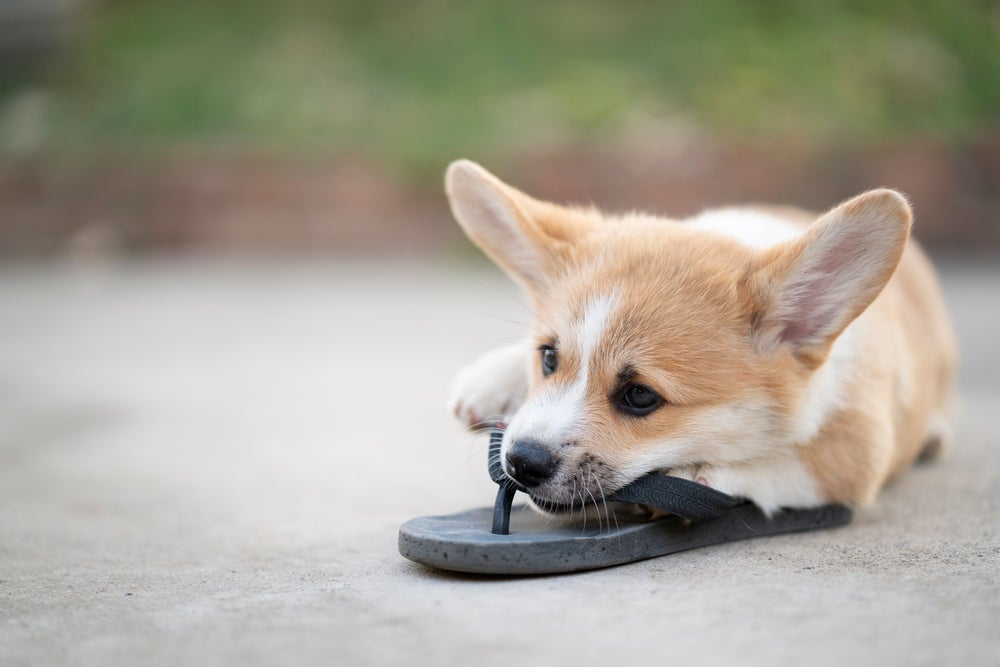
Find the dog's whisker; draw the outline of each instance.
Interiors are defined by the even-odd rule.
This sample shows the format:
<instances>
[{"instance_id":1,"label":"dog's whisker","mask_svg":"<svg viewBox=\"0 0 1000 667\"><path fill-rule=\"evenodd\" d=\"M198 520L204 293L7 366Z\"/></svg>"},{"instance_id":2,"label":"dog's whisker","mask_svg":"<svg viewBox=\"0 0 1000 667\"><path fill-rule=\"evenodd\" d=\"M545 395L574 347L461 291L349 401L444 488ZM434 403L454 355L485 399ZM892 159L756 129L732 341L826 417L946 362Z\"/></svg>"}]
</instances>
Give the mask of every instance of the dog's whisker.
<instances>
[{"instance_id":1,"label":"dog's whisker","mask_svg":"<svg viewBox=\"0 0 1000 667\"><path fill-rule=\"evenodd\" d=\"M574 476L573 481L573 487L572 496L569 503L572 521L576 524L581 520L576 517L578 507L577 506L577 498L579 494L577 480Z\"/></svg>"},{"instance_id":2,"label":"dog's whisker","mask_svg":"<svg viewBox=\"0 0 1000 667\"><path fill-rule=\"evenodd\" d=\"M603 489L599 476L595 476L595 480L599 489L599 493L605 509L605 513L609 523L609 529L612 518L613 518L615 526L615 530L618 535L620 541L620 527L617 518L616 513L608 504L606 495Z\"/></svg>"},{"instance_id":3,"label":"dog's whisker","mask_svg":"<svg viewBox=\"0 0 1000 667\"><path fill-rule=\"evenodd\" d=\"M488 315L489 318L494 320L530 327L534 324L531 322L526 322L499 315ZM531 337L523 336L518 337L512 336L507 339L514 340L526 340Z\"/></svg>"},{"instance_id":4,"label":"dog's whisker","mask_svg":"<svg viewBox=\"0 0 1000 667\"><path fill-rule=\"evenodd\" d=\"M592 491L596 477L593 472L592 466L591 462L587 461L588 477L588 489L590 490L590 494L594 502L599 521L599 526L603 526L603 521L601 517L601 505L597 500ZM610 519L608 522L608 530L610 530Z\"/></svg>"},{"instance_id":5,"label":"dog's whisker","mask_svg":"<svg viewBox=\"0 0 1000 667\"><path fill-rule=\"evenodd\" d=\"M592 476L589 468L590 464L588 462L588 470L587 487L586 485L587 492L595 508L598 507L597 501L591 490L590 480ZM596 513L599 524L598 529L600 533L603 529L603 523L599 511Z\"/></svg>"}]
</instances>

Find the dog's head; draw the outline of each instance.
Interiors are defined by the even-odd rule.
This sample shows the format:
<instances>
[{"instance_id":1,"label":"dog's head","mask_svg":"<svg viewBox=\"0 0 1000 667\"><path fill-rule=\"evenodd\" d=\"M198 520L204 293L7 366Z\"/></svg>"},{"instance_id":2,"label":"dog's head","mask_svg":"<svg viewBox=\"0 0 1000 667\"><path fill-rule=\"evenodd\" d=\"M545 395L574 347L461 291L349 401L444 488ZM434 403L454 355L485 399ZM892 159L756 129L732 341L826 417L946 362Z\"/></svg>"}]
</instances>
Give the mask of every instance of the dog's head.
<instances>
[{"instance_id":1,"label":"dog's head","mask_svg":"<svg viewBox=\"0 0 1000 667\"><path fill-rule=\"evenodd\" d=\"M450 165L445 182L454 215L472 241L527 290L534 313L536 354L531 361L531 391L505 432L502 454L507 472L530 489L535 500L548 507L570 506L610 493L650 471L701 464L720 465L751 461L806 438L819 426L803 403L808 383L823 365L837 337L875 298L893 274L908 235L911 217L905 199L890 190L869 191L819 217L802 235L763 250L721 235L648 215L604 216L594 209L568 208L538 201L510 187L474 163L461 160Z\"/></svg>"}]
</instances>

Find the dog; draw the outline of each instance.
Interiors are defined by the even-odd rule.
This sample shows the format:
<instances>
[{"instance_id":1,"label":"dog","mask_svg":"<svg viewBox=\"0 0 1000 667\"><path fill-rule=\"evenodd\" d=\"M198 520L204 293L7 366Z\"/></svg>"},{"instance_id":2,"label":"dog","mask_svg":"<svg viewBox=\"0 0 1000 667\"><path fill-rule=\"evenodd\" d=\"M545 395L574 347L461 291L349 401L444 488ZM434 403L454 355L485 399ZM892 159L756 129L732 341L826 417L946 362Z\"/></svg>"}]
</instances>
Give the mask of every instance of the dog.
<instances>
[{"instance_id":1,"label":"dog","mask_svg":"<svg viewBox=\"0 0 1000 667\"><path fill-rule=\"evenodd\" d=\"M606 215L593 208L567 207L537 200L508 185L472 161L459 160L448 167L445 184L452 212L468 238L525 290L535 319L530 340L489 352L459 373L449 396L450 410L469 426L505 422L501 456L506 473L528 489L536 507L556 513L582 507L653 471L685 478L754 502L765 512L837 502L857 507L871 503L882 486L921 457L936 457L948 444L956 345L941 291L931 263L910 236L912 213L907 200L895 190L876 189L854 197L818 217L793 208L746 207L709 210L683 222L639 213Z\"/></svg>"}]
</instances>

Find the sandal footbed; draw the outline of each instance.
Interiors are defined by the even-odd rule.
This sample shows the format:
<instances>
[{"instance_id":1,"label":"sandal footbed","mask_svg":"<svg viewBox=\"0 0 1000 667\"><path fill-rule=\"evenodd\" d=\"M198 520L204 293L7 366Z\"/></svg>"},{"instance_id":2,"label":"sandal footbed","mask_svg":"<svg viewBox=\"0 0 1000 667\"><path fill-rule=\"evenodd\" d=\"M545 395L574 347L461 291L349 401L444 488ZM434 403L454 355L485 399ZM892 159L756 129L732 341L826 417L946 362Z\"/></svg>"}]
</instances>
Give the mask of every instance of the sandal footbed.
<instances>
[{"instance_id":1,"label":"sandal footbed","mask_svg":"<svg viewBox=\"0 0 1000 667\"><path fill-rule=\"evenodd\" d=\"M468 573L506 575L532 575L571 572L614 566L706 546L756 537L840 526L851 521L851 509L834 504L806 510L784 510L768 517L752 504L738 506L718 517L701 523L689 524L672 517L643 522L619 518L617 523L599 525L591 520L585 527L579 523L562 523L553 518L540 515L526 506L515 507L510 519L511 534L498 536L490 531L494 508L480 508L448 515L420 517L406 522L399 530L399 551L405 558L437 568Z\"/></svg>"}]
</instances>

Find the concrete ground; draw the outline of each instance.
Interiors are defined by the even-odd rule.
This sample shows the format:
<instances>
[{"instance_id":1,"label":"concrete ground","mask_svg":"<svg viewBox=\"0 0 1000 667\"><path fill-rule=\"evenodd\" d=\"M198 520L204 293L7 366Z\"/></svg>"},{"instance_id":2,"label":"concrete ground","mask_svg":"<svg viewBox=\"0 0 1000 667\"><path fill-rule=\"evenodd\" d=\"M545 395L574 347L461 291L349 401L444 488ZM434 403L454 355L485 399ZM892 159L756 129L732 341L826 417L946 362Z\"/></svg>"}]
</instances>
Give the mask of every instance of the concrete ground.
<instances>
[{"instance_id":1,"label":"concrete ground","mask_svg":"<svg viewBox=\"0 0 1000 667\"><path fill-rule=\"evenodd\" d=\"M963 409L954 454L937 464L916 468L844 529L736 543L597 572L513 580L439 574L401 559L396 552L396 527L409 517L491 503L494 490L484 471L484 442L465 435L443 410L444 391L455 370L479 352L517 336L530 316L503 279L484 270L382 261L241 264L194 259L105 267L7 265L0 270L0 665L94 664L513 665L525 664L1000 665L1000 381L1000 263L948 264L945 283L964 346Z\"/></svg>"}]
</instances>

